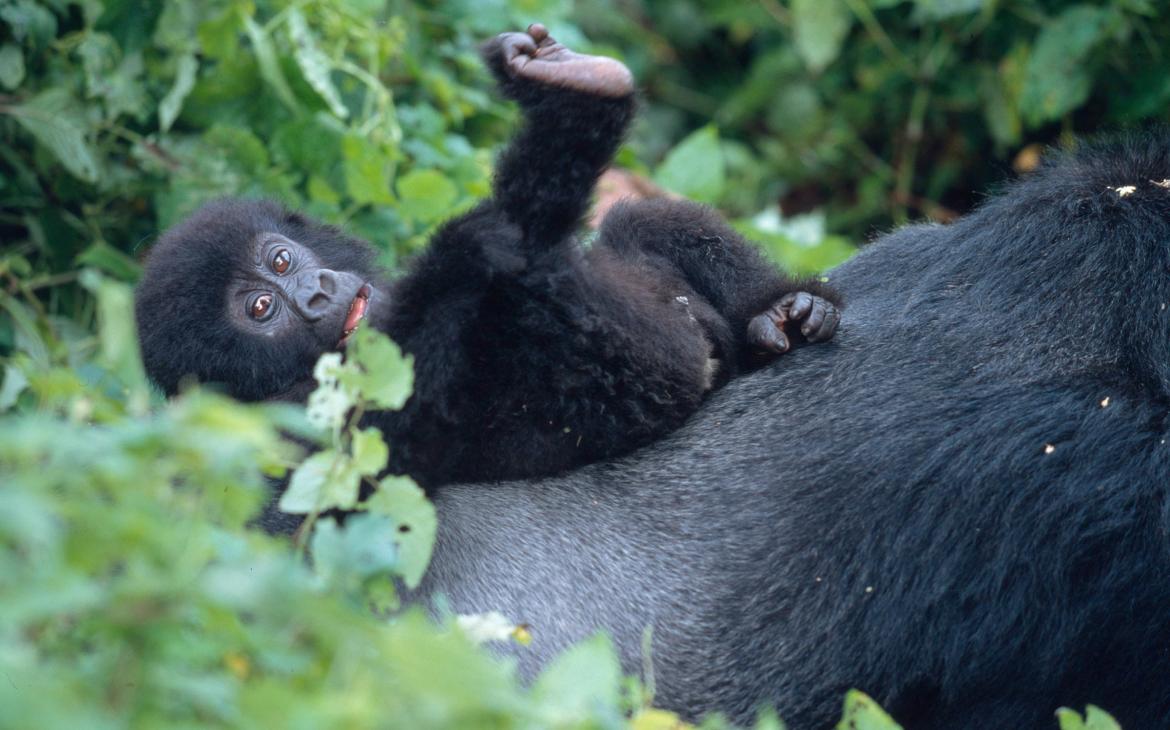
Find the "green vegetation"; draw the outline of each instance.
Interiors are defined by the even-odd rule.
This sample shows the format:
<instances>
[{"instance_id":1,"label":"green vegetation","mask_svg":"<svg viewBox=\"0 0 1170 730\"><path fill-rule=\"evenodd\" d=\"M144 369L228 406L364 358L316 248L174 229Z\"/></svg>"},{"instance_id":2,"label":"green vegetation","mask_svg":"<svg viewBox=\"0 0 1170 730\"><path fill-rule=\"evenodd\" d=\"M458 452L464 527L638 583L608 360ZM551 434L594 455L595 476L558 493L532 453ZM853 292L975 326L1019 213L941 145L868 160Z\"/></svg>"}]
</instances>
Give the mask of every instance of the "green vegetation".
<instances>
[{"instance_id":1,"label":"green vegetation","mask_svg":"<svg viewBox=\"0 0 1170 730\"><path fill-rule=\"evenodd\" d=\"M1165 54L1170 26L1151 0L1085 3L1050 0L775 0L618 4L576 16L568 1L200 0L0 0L0 696L0 728L237 726L554 727L677 727L635 678L624 678L604 636L573 648L529 690L474 644L483 640L524 641L523 617L449 617L437 622L398 606L394 581L417 584L434 542L434 511L408 479L373 480L387 459L379 434L356 429L352 407L395 407L410 391L411 370L392 343L364 333L346 364L325 358L310 408L245 406L199 391L165 404L146 384L135 345L130 287L139 274L138 257L160 231L210 198L225 195L271 196L372 240L390 266L419 247L437 222L487 194L492 151L514 125L514 111L493 97L474 50L480 39L540 19L569 44L617 54L628 60L647 90L646 118L619 159L664 188L719 206L785 265L805 271L821 270L848 257L858 234L912 215L950 215L1011 164L1032 165L1032 145L1072 133L1164 116L1170 92ZM263 479L295 471L281 507L310 517L294 545L247 527L269 494ZM871 700L852 692L841 727L896 728ZM1110 718L1092 707L1084 718L1062 709L1061 730L1113 728ZM322 447L308 459L280 435L291 432ZM333 506L358 510L343 526L318 514ZM359 503L362 482L377 488ZM366 359L398 368L365 369ZM780 727L767 713L758 727Z\"/></svg>"}]
</instances>

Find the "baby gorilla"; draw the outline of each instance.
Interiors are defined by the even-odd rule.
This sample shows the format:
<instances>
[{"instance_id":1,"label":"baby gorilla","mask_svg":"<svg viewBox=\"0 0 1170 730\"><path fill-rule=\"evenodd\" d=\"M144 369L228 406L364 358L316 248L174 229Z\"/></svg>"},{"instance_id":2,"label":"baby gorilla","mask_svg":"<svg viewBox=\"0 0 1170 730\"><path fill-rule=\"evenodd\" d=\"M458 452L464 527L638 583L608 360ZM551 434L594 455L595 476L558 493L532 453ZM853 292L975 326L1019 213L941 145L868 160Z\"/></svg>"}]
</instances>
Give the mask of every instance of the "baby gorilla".
<instances>
[{"instance_id":1,"label":"baby gorilla","mask_svg":"<svg viewBox=\"0 0 1170 730\"><path fill-rule=\"evenodd\" d=\"M225 201L210 204L165 234L150 255L137 296L137 317L146 370L171 395L185 376L218 384L243 400L303 399L313 387L311 368L322 353L339 348L361 320L392 337L415 358L415 392L402 411L367 414L365 424L379 426L392 445L391 468L430 488L444 483L544 476L627 452L676 428L695 410L708 390L800 342L831 338L839 319L839 298L822 284L782 276L713 212L690 202L660 200L618 205L608 214L593 245L584 249L574 237L597 181L632 119L635 104L632 75L614 59L580 55L556 43L539 24L522 33L503 34L484 46L484 56L504 94L520 103L526 122L498 160L491 199L443 226L404 276L391 282L376 269L369 245L269 202Z\"/></svg>"}]
</instances>

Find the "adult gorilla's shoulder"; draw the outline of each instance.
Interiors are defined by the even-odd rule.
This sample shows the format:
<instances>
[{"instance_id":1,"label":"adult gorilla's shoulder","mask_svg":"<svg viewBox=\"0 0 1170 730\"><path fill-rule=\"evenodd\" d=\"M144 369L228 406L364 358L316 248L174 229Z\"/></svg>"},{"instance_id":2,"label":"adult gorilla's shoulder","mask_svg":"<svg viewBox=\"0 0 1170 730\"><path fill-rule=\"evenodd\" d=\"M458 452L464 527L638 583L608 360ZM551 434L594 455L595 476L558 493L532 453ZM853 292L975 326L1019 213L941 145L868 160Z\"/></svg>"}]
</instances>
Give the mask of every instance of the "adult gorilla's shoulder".
<instances>
[{"instance_id":1,"label":"adult gorilla's shoulder","mask_svg":"<svg viewBox=\"0 0 1170 730\"><path fill-rule=\"evenodd\" d=\"M1167 420L1170 389L1170 135L1151 134L1088 147L1056 159L955 225L905 227L873 244L830 276L851 301L836 340L799 351L717 393L682 430L634 456L542 482L449 487L439 493L440 538L424 591L441 591L460 613L498 609L533 626L534 644L517 652L522 672L530 674L566 645L603 627L614 636L629 670L638 670L642 629L652 625L658 704L692 715L719 709L745 720L759 702L773 702L794 728L827 726L848 686L869 691L910 728L1051 727L1057 706L1099 703L1132 728L1170 726L1170 450Z\"/></svg>"}]
</instances>

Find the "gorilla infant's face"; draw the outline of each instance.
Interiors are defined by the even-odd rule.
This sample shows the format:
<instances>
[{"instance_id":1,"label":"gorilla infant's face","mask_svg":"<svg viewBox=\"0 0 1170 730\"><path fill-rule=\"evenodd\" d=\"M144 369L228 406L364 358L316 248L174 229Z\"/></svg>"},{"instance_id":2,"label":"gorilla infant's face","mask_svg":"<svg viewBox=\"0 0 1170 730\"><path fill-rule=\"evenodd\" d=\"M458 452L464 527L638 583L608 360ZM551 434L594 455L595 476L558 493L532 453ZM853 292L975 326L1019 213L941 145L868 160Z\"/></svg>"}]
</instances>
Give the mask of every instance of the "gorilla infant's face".
<instances>
[{"instance_id":1,"label":"gorilla infant's face","mask_svg":"<svg viewBox=\"0 0 1170 730\"><path fill-rule=\"evenodd\" d=\"M144 363L150 377L171 395L185 379L214 384L241 400L299 397L313 382L312 369L320 354L340 348L360 321L381 329L390 316L390 286L374 261L375 253L367 243L269 201L226 200L210 203L165 233L149 254L136 295L136 314Z\"/></svg>"},{"instance_id":2,"label":"gorilla infant's face","mask_svg":"<svg viewBox=\"0 0 1170 730\"><path fill-rule=\"evenodd\" d=\"M322 352L342 346L366 315L372 299L382 297L364 277L347 271L335 271L324 266L317 255L309 248L277 232L264 232L254 238L255 251L250 272L242 272L228 289L227 317L246 332L274 338L289 338L293 329L305 329Z\"/></svg>"}]
</instances>

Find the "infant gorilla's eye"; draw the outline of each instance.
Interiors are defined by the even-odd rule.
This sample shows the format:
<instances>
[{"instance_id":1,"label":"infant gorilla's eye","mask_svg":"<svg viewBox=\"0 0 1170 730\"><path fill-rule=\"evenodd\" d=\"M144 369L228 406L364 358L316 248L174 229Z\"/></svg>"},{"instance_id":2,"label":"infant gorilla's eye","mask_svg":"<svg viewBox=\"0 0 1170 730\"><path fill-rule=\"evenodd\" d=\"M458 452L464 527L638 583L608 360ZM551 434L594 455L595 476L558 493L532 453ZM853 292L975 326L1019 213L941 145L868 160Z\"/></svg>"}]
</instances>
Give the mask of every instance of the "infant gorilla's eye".
<instances>
[{"instance_id":1,"label":"infant gorilla's eye","mask_svg":"<svg viewBox=\"0 0 1170 730\"><path fill-rule=\"evenodd\" d=\"M273 299L272 295L267 292L256 297L249 306L249 313L252 318L256 320L265 320L271 311Z\"/></svg>"},{"instance_id":2,"label":"infant gorilla's eye","mask_svg":"<svg viewBox=\"0 0 1170 730\"><path fill-rule=\"evenodd\" d=\"M272 263L272 267L275 272L279 274L285 273L288 269L291 263L291 255L287 249L279 249L275 254Z\"/></svg>"}]
</instances>

